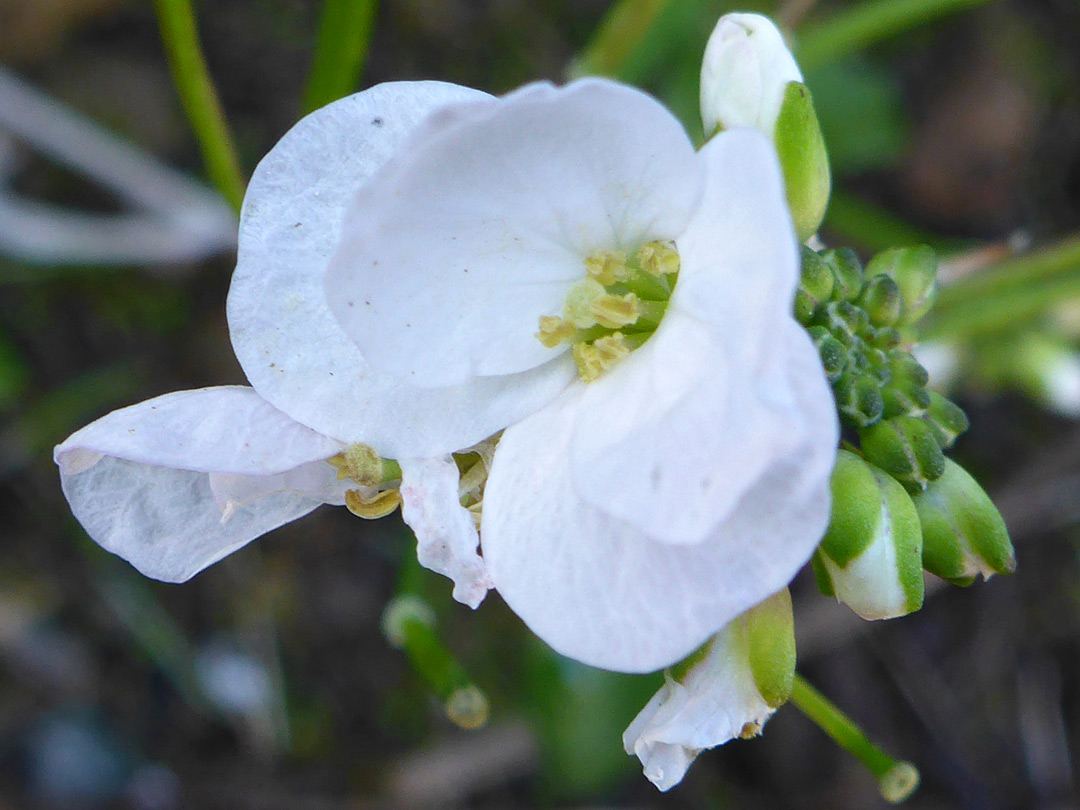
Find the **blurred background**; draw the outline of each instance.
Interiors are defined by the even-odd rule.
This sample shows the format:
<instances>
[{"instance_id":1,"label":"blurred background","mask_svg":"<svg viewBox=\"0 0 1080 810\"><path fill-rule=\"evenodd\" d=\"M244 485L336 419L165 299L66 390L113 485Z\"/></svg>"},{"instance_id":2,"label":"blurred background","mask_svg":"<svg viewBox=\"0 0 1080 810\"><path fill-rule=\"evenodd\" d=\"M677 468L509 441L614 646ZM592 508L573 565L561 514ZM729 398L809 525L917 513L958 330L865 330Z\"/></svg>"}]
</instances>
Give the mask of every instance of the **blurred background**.
<instances>
[{"instance_id":1,"label":"blurred background","mask_svg":"<svg viewBox=\"0 0 1080 810\"><path fill-rule=\"evenodd\" d=\"M0 0L0 86L0 808L215 808L319 810L372 807L861 808L884 806L872 777L791 706L778 711L761 738L704 753L679 789L659 795L621 748L621 732L659 684L657 678L614 676L558 658L530 635L493 592L476 614L450 601L448 582L416 568L411 539L397 517L369 524L330 507L273 533L178 587L149 581L90 542L66 510L50 449L76 428L112 409L169 391L245 381L228 343L224 306L232 265L233 220L205 180L199 152L174 89L151 4L134 0ZM905 14L861 40L840 24L869 3L741 4L701 0L647 2L647 25L613 33L606 0L384 0L378 7L360 87L391 79L437 78L500 93L533 79L599 71L645 87L667 102L699 140L697 73L706 37L721 12L753 8L771 12L792 31L832 157L836 189L823 237L863 252L924 241L940 249L957 291L928 328L935 376L973 419L953 453L993 494L1010 526L1020 565L1016 574L966 588L933 587L921 613L873 626L819 595L806 571L794 584L800 670L894 755L916 762L924 777L910 808L1061 808L1078 806L1070 751L1080 732L1080 303L1080 6L1071 0L886 1ZM317 0L216 0L195 5L206 57L247 171L301 115L320 11ZM402 590L422 594L438 609L440 637L491 700L490 722L480 731L459 730L379 626L384 604ZM135 154L98 135L90 120L138 148ZM167 190L148 201L138 188L153 177ZM1017 254L1047 257L1036 273Z\"/></svg>"}]
</instances>

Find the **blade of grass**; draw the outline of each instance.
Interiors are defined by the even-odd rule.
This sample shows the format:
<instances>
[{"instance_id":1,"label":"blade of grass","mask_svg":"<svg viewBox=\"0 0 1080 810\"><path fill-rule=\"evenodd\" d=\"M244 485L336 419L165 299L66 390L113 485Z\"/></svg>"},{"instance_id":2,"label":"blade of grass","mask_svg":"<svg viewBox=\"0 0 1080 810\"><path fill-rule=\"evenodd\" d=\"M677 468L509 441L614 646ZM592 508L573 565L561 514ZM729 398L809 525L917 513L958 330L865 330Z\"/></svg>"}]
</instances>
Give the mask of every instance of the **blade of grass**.
<instances>
[{"instance_id":1,"label":"blade of grass","mask_svg":"<svg viewBox=\"0 0 1080 810\"><path fill-rule=\"evenodd\" d=\"M210 180L235 210L239 213L246 185L234 141L230 132L203 56L190 0L154 0L162 37L174 82L198 143Z\"/></svg>"},{"instance_id":2,"label":"blade of grass","mask_svg":"<svg viewBox=\"0 0 1080 810\"><path fill-rule=\"evenodd\" d=\"M368 53L378 6L377 0L325 0L323 7L314 54L305 89L303 103L305 113L313 111L354 91L360 79Z\"/></svg>"}]
</instances>

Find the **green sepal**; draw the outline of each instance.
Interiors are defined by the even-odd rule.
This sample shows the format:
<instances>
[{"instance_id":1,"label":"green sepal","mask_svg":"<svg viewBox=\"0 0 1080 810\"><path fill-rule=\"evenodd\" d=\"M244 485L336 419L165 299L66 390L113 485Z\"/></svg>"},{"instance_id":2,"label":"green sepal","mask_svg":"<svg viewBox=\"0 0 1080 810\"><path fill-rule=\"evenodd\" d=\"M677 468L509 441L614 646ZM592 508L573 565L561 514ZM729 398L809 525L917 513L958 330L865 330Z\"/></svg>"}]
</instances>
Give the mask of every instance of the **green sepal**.
<instances>
[{"instance_id":1,"label":"green sepal","mask_svg":"<svg viewBox=\"0 0 1080 810\"><path fill-rule=\"evenodd\" d=\"M891 384L882 388L882 395L884 403L884 417L888 419L900 416L910 416L919 417L925 414L931 403L931 396L927 389L901 384Z\"/></svg>"},{"instance_id":2,"label":"green sepal","mask_svg":"<svg viewBox=\"0 0 1080 810\"><path fill-rule=\"evenodd\" d=\"M841 375L834 385L834 393L841 420L851 428L865 428L876 424L882 417L884 410L884 402L879 384L875 378L869 374L849 371Z\"/></svg>"},{"instance_id":3,"label":"green sepal","mask_svg":"<svg viewBox=\"0 0 1080 810\"><path fill-rule=\"evenodd\" d=\"M850 585L864 593L881 593L884 599L892 587L898 586L901 604L892 601L876 602L872 599L853 599L852 608L868 619L887 618L906 614L920 609L924 596L922 573L923 551L919 516L911 498L902 486L888 474L847 450L840 450L830 483L832 502L830 522L813 562L819 590L842 599L845 590L851 598ZM890 569L862 569L852 564L869 552L872 563L891 560ZM868 551L875 542L892 544L892 550Z\"/></svg>"},{"instance_id":4,"label":"green sepal","mask_svg":"<svg viewBox=\"0 0 1080 810\"><path fill-rule=\"evenodd\" d=\"M967 416L963 410L949 399L934 391L929 391L929 403L924 418L931 426L939 443L943 450L949 449L954 443L957 437L965 432L970 424Z\"/></svg>"},{"instance_id":5,"label":"green sepal","mask_svg":"<svg viewBox=\"0 0 1080 810\"><path fill-rule=\"evenodd\" d=\"M787 85L776 122L773 137L783 174L788 200L799 241L803 242L818 231L827 209L831 188L830 168L826 148L809 89L803 83L791 82Z\"/></svg>"},{"instance_id":6,"label":"green sepal","mask_svg":"<svg viewBox=\"0 0 1080 810\"><path fill-rule=\"evenodd\" d=\"M890 249L875 255L867 265L867 275L884 274L892 278L898 286L902 303L900 315L897 322L897 326L909 326L915 323L931 310L936 296L938 263L937 255L931 247L923 246Z\"/></svg>"},{"instance_id":7,"label":"green sepal","mask_svg":"<svg viewBox=\"0 0 1080 810\"><path fill-rule=\"evenodd\" d=\"M859 431L861 448L870 462L888 473L911 491L924 490L929 482L940 477L945 471L945 459L932 427L917 417L901 416L884 420Z\"/></svg>"},{"instance_id":8,"label":"green sepal","mask_svg":"<svg viewBox=\"0 0 1080 810\"><path fill-rule=\"evenodd\" d=\"M860 307L867 312L871 323L876 327L890 327L899 320L902 304L900 290L895 281L887 275L880 274L869 276L862 289L857 300Z\"/></svg>"},{"instance_id":9,"label":"green sepal","mask_svg":"<svg viewBox=\"0 0 1080 810\"><path fill-rule=\"evenodd\" d=\"M742 615L749 662L755 684L764 702L774 709L786 702L790 696L794 685L796 654L792 605L789 591L785 588Z\"/></svg>"},{"instance_id":10,"label":"green sepal","mask_svg":"<svg viewBox=\"0 0 1080 810\"><path fill-rule=\"evenodd\" d=\"M986 578L995 574L1013 573L1016 564L1014 550L1001 515L981 486L958 464L946 458L944 474L913 498L924 529L923 566L929 572L951 581L971 579L980 573Z\"/></svg>"}]
</instances>

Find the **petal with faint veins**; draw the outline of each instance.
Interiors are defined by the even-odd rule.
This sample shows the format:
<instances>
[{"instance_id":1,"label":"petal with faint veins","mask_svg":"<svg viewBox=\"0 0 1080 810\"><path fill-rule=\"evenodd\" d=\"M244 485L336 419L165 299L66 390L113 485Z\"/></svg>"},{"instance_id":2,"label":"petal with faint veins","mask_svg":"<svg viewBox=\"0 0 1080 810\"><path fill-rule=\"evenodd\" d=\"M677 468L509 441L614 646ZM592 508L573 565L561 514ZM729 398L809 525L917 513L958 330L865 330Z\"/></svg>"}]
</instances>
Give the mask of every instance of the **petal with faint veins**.
<instances>
[{"instance_id":1,"label":"petal with faint veins","mask_svg":"<svg viewBox=\"0 0 1080 810\"><path fill-rule=\"evenodd\" d=\"M475 444L551 400L574 375L573 365L563 358L520 375L476 380L467 385L427 390L376 372L331 314L323 281L330 258L342 235L342 220L347 206L372 175L398 151L428 114L451 101L486 106L495 102L488 94L440 82L399 82L379 85L325 107L300 121L259 164L249 185L241 218L237 265L227 303L232 345L249 380L262 397L301 423L346 443L365 442L388 458L430 457Z\"/></svg>"},{"instance_id":2,"label":"petal with faint veins","mask_svg":"<svg viewBox=\"0 0 1080 810\"><path fill-rule=\"evenodd\" d=\"M347 482L337 481L336 470L324 461L341 450L342 445L293 421L246 387L222 387L172 393L110 413L72 435L54 450L63 489L77 519L96 542L125 559L147 576L170 582L183 581L262 534L306 514L322 503L343 504Z\"/></svg>"},{"instance_id":3,"label":"petal with faint veins","mask_svg":"<svg viewBox=\"0 0 1080 810\"><path fill-rule=\"evenodd\" d=\"M478 552L479 536L472 514L461 505L459 498L459 469L451 456L419 460L401 460L402 482L400 490L402 501L402 517L414 532L418 541L417 554L420 565L450 578L454 582L453 597L458 601L476 609L491 587L484 563Z\"/></svg>"},{"instance_id":4,"label":"petal with faint veins","mask_svg":"<svg viewBox=\"0 0 1080 810\"><path fill-rule=\"evenodd\" d=\"M422 386L456 385L474 377L518 373L542 364L566 348L548 349L534 338L540 316L560 313L570 284L584 277L584 259L596 251L633 250L651 239L674 239L682 232L698 204L701 183L692 146L678 121L655 100L639 91L609 81L588 79L559 88L544 84L530 85L488 106L471 103L447 107L430 118L410 143L363 189L350 209L343 240L326 279L331 308L374 366Z\"/></svg>"}]
</instances>

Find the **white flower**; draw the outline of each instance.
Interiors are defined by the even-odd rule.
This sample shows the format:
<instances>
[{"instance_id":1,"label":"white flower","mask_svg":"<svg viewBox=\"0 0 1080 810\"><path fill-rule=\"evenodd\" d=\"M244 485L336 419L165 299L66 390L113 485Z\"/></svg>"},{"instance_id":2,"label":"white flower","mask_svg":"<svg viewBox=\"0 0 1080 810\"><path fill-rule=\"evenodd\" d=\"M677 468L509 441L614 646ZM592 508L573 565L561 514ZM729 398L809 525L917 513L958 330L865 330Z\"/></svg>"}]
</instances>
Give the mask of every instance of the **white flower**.
<instances>
[{"instance_id":1,"label":"white flower","mask_svg":"<svg viewBox=\"0 0 1080 810\"><path fill-rule=\"evenodd\" d=\"M697 660L678 678L665 671L665 683L627 728L623 737L625 751L640 758L646 777L663 792L679 784L700 752L738 738L756 737L772 714L789 696L794 672L794 632L790 597L786 589L730 623L710 641Z\"/></svg>"},{"instance_id":2,"label":"white flower","mask_svg":"<svg viewBox=\"0 0 1080 810\"><path fill-rule=\"evenodd\" d=\"M722 16L708 41L703 60L700 89L701 112L706 135L711 135L719 127L726 129L743 126L756 128L772 137L788 85L792 82L803 83L803 77L779 30L768 18L758 14L736 13Z\"/></svg>"},{"instance_id":3,"label":"white flower","mask_svg":"<svg viewBox=\"0 0 1080 810\"><path fill-rule=\"evenodd\" d=\"M331 310L372 367L417 385L466 387L572 367L567 345L536 339L541 318L573 343L581 309L606 296L615 307L621 281L596 290L606 268L651 245L674 245L682 269L658 326L641 348L600 358L596 382L573 381L552 404L506 429L498 445L483 501L481 547L489 575L511 608L554 649L589 664L626 671L653 671L684 657L737 615L784 586L812 553L828 520L828 483L838 432L832 399L814 347L790 314L798 275L797 248L774 151L766 137L747 129L723 132L696 155L678 121L646 94L605 80L586 80L561 88L534 84L500 100L479 100L445 107L418 128L409 147L398 152L355 197L325 283Z\"/></svg>"},{"instance_id":4,"label":"white flower","mask_svg":"<svg viewBox=\"0 0 1080 810\"><path fill-rule=\"evenodd\" d=\"M478 555L475 524L445 480L449 453L473 445L558 395L574 371L565 363L446 388L420 388L374 371L331 316L321 284L326 265L341 236L342 217L347 204L430 113L449 102L488 102L487 94L437 82L384 84L331 105L300 121L260 163L249 186L241 219L238 262L227 304L234 350L255 389L228 387L175 393L115 412L74 434L55 450L63 487L76 516L94 539L155 579L182 581L258 536L323 504L343 504L347 490L363 491L355 482L339 481L328 459L360 441L383 455L401 460L407 519L414 515L422 559L456 579L456 594L474 607L489 586Z\"/></svg>"}]
</instances>

